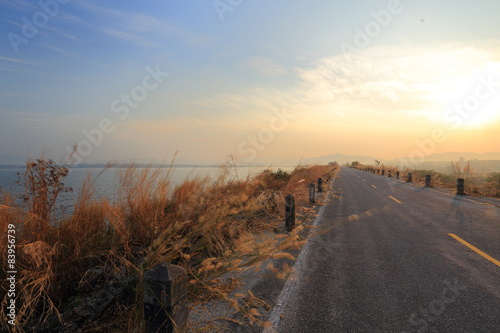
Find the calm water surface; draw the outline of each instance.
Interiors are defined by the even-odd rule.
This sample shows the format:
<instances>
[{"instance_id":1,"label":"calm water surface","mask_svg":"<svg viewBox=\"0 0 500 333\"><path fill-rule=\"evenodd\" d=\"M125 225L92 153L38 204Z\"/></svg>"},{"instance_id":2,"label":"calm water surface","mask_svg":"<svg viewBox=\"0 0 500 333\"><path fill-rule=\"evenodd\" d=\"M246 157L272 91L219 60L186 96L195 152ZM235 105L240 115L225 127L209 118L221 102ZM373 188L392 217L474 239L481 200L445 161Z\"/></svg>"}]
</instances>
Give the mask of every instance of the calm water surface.
<instances>
[{"instance_id":1,"label":"calm water surface","mask_svg":"<svg viewBox=\"0 0 500 333\"><path fill-rule=\"evenodd\" d=\"M112 168L105 170L102 168L72 168L64 182L66 186L71 187L74 191L61 194L58 200L58 209L64 213L70 214L77 199L83 183L89 175L93 181L95 189L95 197L100 198L106 198L112 201L116 201L118 191L120 175L124 174L125 169L121 168ZM218 167L174 167L170 169L169 179L174 186L179 184L188 179L198 176L207 176L211 179L215 179L221 174L222 169ZM24 189L17 182L19 179L16 173L23 172L23 169L0 169L0 193L8 193L16 197L16 201L20 204ZM237 177L241 179L254 176L266 168L262 167L238 167L235 169L230 169L230 178L234 179ZM279 167L286 171L292 171L295 167ZM163 168L162 173L167 177L168 168ZM142 172L144 168L138 168L136 172Z\"/></svg>"}]
</instances>

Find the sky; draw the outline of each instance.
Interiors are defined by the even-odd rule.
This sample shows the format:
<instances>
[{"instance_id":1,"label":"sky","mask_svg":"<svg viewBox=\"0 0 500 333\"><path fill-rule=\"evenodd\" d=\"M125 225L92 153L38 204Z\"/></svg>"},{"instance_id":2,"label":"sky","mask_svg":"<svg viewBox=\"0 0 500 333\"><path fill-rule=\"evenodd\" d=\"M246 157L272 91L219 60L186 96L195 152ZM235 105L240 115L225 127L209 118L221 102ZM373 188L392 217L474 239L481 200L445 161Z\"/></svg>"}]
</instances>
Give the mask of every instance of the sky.
<instances>
[{"instance_id":1,"label":"sky","mask_svg":"<svg viewBox=\"0 0 500 333\"><path fill-rule=\"evenodd\" d=\"M85 163L170 160L178 151L177 161L199 163L232 159L242 162L327 155L336 153L366 155L387 159L408 156L418 159L430 154L457 151L484 153L500 151L498 136L500 127L500 2L493 0L402 0L312 1L284 0L136 1L0 0L0 163L42 156L71 164Z\"/></svg>"}]
</instances>

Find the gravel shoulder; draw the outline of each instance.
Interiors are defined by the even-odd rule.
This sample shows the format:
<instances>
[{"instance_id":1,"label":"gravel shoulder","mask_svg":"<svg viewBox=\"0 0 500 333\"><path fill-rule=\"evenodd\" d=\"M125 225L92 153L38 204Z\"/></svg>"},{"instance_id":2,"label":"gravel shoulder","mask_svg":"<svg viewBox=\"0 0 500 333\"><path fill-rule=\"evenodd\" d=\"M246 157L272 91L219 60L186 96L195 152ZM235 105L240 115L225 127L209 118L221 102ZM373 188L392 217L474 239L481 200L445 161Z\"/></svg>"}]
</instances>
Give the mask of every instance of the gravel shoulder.
<instances>
[{"instance_id":1,"label":"gravel shoulder","mask_svg":"<svg viewBox=\"0 0 500 333\"><path fill-rule=\"evenodd\" d=\"M281 269L285 264L293 268L292 275L296 265L309 243L305 242L301 249L288 251L295 259L270 259L263 262L258 266L258 270L250 269L236 276L228 276L224 278L236 277L242 284L232 292L232 296L239 293L246 294L250 291L260 300L257 305L253 299L251 305L258 308L261 320L265 322L269 320L280 306L279 302L283 296L283 291L290 279L290 273L279 279L270 267ZM202 325L212 323L214 331L226 333L233 332L239 333L256 332L261 332L262 328L256 325L249 325L243 315L230 306L229 302L218 300L213 300L201 306L193 306L190 311L189 319L192 324L190 332L196 332ZM302 240L308 239L313 234L314 226L320 215L322 206L328 199L333 180L325 184L328 191L323 193L317 193L317 203L308 205L312 210L312 214L301 224L304 228L299 234ZM258 236L263 238L281 235L286 235L284 219L279 226L280 233L269 233Z\"/></svg>"}]
</instances>

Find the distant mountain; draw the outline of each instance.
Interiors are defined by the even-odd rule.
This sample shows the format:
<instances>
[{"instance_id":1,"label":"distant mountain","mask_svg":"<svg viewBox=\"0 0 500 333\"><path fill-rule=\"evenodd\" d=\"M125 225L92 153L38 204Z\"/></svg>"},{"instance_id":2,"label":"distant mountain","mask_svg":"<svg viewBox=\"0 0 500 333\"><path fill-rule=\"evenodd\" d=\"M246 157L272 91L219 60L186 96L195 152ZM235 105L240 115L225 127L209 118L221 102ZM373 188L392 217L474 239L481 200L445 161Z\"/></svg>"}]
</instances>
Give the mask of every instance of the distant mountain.
<instances>
[{"instance_id":1,"label":"distant mountain","mask_svg":"<svg viewBox=\"0 0 500 333\"><path fill-rule=\"evenodd\" d=\"M327 164L331 162L338 162L339 164L350 163L356 161L369 165L374 165L376 160L380 160L384 165L392 165L398 167L407 167L423 169L438 169L444 171L451 167L450 161L473 161L474 168L479 171L490 172L500 172L500 152L481 153L459 152L446 152L427 156L423 159L417 158L413 160L407 157L401 157L390 160L386 160L372 156L343 154L339 153L308 158L294 157L258 158L248 163L241 161L236 161L237 165L242 166L274 167L291 166L296 166L300 164ZM224 162L231 163L229 159L227 161L207 160L199 161L177 157L174 161L174 165L179 166L218 166L224 164ZM0 167L17 165L24 166L26 162L27 158L22 156L0 154ZM139 159L130 161L124 160L116 163L126 165L133 162L137 165L146 165L157 164L168 165L173 161L169 160L164 161ZM107 164L105 163L97 163L95 164L85 164L77 165L77 167L87 167L91 166L96 167Z\"/></svg>"},{"instance_id":2,"label":"distant mountain","mask_svg":"<svg viewBox=\"0 0 500 333\"><path fill-rule=\"evenodd\" d=\"M325 164L336 161L340 164L349 163L356 161L365 164L374 165L376 160L380 160L383 164L398 167L408 167L416 169L433 169L442 172L448 173L452 171L451 162L459 162L462 167L469 161L472 168L477 172L482 172L486 173L495 172L500 172L500 152L482 153L454 152L449 152L430 155L421 160L417 158L415 163L411 163L411 159L403 157L392 160L386 160L370 156L358 155L336 154L329 155L312 158L304 159L303 163L316 164Z\"/></svg>"},{"instance_id":3,"label":"distant mountain","mask_svg":"<svg viewBox=\"0 0 500 333\"><path fill-rule=\"evenodd\" d=\"M338 162L339 164L350 163L356 161L365 164L375 164L375 160L381 160L374 157L369 156L357 155L351 155L341 154L337 153L337 154L328 155L312 158L305 159L309 163L322 164L326 164L330 162Z\"/></svg>"},{"instance_id":4,"label":"distant mountain","mask_svg":"<svg viewBox=\"0 0 500 333\"><path fill-rule=\"evenodd\" d=\"M327 164L331 162L336 162L340 164L350 163L357 161L363 164L374 165L376 160L380 160L382 164L397 166L408 166L412 168L427 169L438 169L445 171L451 167L451 161L475 161L473 165L477 171L496 172L500 171L500 152L482 153L452 152L447 153L440 153L427 156L421 161L417 159L418 163L411 164L409 157L402 157L392 160L382 159L374 156L341 154L339 153L308 158L294 157L259 158L247 163L237 160L237 164L241 166L259 166L266 167L271 166L275 167L288 166L296 166L300 164ZM187 160L176 159L174 164L203 165L219 165L224 162L210 161L201 161L197 163L193 161Z\"/></svg>"},{"instance_id":5,"label":"distant mountain","mask_svg":"<svg viewBox=\"0 0 500 333\"><path fill-rule=\"evenodd\" d=\"M475 173L483 173L500 172L500 160L462 160L459 164L462 169L469 163L471 167ZM416 163L409 166L414 169L435 170L447 174L452 173L453 169L451 161L427 161L420 163ZM410 165L407 164L388 163L385 165L391 165L397 167L406 167Z\"/></svg>"},{"instance_id":6,"label":"distant mountain","mask_svg":"<svg viewBox=\"0 0 500 333\"><path fill-rule=\"evenodd\" d=\"M500 152L481 153L459 152L449 152L445 153L433 154L425 157L425 161L446 161L448 162L453 161L457 161L462 159L465 160L500 160Z\"/></svg>"},{"instance_id":7,"label":"distant mountain","mask_svg":"<svg viewBox=\"0 0 500 333\"><path fill-rule=\"evenodd\" d=\"M460 162L461 167L464 167L469 161L472 168L477 172L482 172L486 173L493 172L500 172L500 153L496 152L486 153L452 152L449 152L447 153L442 153L429 155L422 159L417 157L413 159L407 157L403 157L385 162L387 165L391 165L399 167L409 167L415 169L433 169L442 172L448 173L452 171L451 162Z\"/></svg>"},{"instance_id":8,"label":"distant mountain","mask_svg":"<svg viewBox=\"0 0 500 333\"><path fill-rule=\"evenodd\" d=\"M442 153L429 155L422 158L417 156L412 158L410 157L399 157L393 160L386 161L387 163L391 163L395 164L400 163L408 164L415 163L417 164L429 162L438 162L465 161L471 161L475 160L484 161L500 161L500 153L479 153L457 152L450 152L448 153Z\"/></svg>"}]
</instances>

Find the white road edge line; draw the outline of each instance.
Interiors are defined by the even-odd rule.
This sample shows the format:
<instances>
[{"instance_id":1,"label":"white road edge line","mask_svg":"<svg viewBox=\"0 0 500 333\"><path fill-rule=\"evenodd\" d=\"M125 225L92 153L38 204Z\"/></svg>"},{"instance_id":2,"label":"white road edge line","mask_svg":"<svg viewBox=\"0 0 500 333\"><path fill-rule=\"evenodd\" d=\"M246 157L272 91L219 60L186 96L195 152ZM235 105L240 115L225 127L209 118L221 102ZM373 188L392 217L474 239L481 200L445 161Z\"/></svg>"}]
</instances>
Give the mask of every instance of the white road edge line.
<instances>
[{"instance_id":1,"label":"white road edge line","mask_svg":"<svg viewBox=\"0 0 500 333\"><path fill-rule=\"evenodd\" d=\"M309 251L310 245L311 243L309 238L311 235L314 229L313 227L308 236L308 240L302 249L295 263L293 270L288 277L272 312L268 319L271 324L271 326L264 329L261 333L278 333L277 328L280 322L281 316L297 284L297 273L301 268L303 259ZM316 227L322 219L327 206L328 204L321 206L318 214L312 226ZM329 191L327 198L332 199L332 191ZM331 185L331 189L333 188L333 184L336 178L333 178Z\"/></svg>"},{"instance_id":2,"label":"white road edge line","mask_svg":"<svg viewBox=\"0 0 500 333\"><path fill-rule=\"evenodd\" d=\"M395 182L402 183L400 184L411 186L417 188L423 188L430 191L448 196L455 197L459 197L463 200L467 201L481 205L486 205L483 202L474 200L469 197L465 196L461 196L454 194L444 192L436 190L431 188L427 188L419 186L413 183L408 183L400 179L388 178ZM494 205L491 207L493 207L500 208ZM487 198L489 197L484 197Z\"/></svg>"},{"instance_id":3,"label":"white road edge line","mask_svg":"<svg viewBox=\"0 0 500 333\"><path fill-rule=\"evenodd\" d=\"M409 183L399 180L400 183L418 188L422 188L426 190L441 194L448 196L455 197L459 197L463 200L482 205L484 205L484 203L483 202L474 200L469 197L465 196L462 196L454 194L444 192L440 191L430 188L422 187L417 185L413 183ZM485 197L483 198L487 198L489 197ZM495 207L497 206L492 206Z\"/></svg>"}]
</instances>

